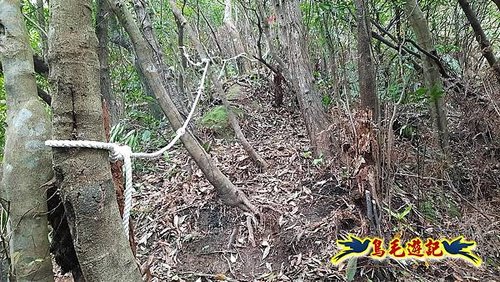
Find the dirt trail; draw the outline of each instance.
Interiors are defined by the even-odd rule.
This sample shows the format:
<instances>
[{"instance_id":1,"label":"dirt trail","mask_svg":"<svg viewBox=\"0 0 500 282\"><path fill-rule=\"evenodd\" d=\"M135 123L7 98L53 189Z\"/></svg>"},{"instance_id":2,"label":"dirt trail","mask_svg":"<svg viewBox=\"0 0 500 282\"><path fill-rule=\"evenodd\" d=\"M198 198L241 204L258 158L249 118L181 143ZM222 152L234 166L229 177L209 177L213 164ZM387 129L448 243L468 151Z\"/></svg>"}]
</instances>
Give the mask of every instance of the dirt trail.
<instances>
[{"instance_id":1,"label":"dirt trail","mask_svg":"<svg viewBox=\"0 0 500 282\"><path fill-rule=\"evenodd\" d=\"M270 170L261 173L246 155L242 147L234 141L218 139L207 133L202 139L211 141L211 153L221 168L235 184L244 190L254 204L258 205L261 211L261 218L255 219L218 202L212 188L183 149L179 147L171 153L168 163L162 160L144 163L145 167L154 167L150 173L144 173L136 181L141 192L135 197L134 216L137 226L138 257L145 266L149 266L154 281L196 281L200 277L208 281L230 277L234 281L345 281L345 266L340 269L331 265L329 260L337 250L335 240L348 233L364 234L368 227L365 220L363 204L354 201L347 181L320 164L312 158L304 126L298 110L294 111L291 107L275 108L271 106L272 97L266 92L255 91L231 101L245 115L240 118L242 127L249 141L270 164ZM496 277L498 270L489 269L477 270L459 261L448 261L436 263L429 268L420 263L400 264L393 261L376 262L363 258L358 261L358 271L373 281L410 281L419 275L421 281L432 281L434 277L462 277L466 273L480 271L474 277Z\"/></svg>"}]
</instances>

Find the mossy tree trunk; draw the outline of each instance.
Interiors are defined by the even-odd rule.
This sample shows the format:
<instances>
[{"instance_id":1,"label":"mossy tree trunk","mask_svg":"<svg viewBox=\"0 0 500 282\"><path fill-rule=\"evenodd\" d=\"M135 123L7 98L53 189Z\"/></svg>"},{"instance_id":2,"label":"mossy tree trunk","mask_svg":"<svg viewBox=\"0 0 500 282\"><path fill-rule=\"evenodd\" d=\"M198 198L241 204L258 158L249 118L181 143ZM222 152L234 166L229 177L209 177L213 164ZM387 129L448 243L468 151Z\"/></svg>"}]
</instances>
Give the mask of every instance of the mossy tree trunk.
<instances>
[{"instance_id":1,"label":"mossy tree trunk","mask_svg":"<svg viewBox=\"0 0 500 282\"><path fill-rule=\"evenodd\" d=\"M122 227L111 176L107 151L87 149L64 149L54 148L53 153L53 160L62 199L76 252L83 276L86 281L142 281L141 276ZM88 140L105 141L104 131L100 93L99 64L97 53L97 40L92 20L92 1L62 0L50 0L52 14L49 41L50 80L53 87L53 140Z\"/></svg>"},{"instance_id":2,"label":"mossy tree trunk","mask_svg":"<svg viewBox=\"0 0 500 282\"><path fill-rule=\"evenodd\" d=\"M3 173L1 188L2 207L9 213L8 234L11 264L11 281L53 281L52 265L49 253L46 192L41 186L52 178L51 158L50 149L44 146L44 141L50 137L51 128L50 117L43 104L38 98L33 59L33 53L30 46L28 34L20 8L20 0L5 0L0 2L0 59L2 63L7 97L7 116L6 139L4 150Z\"/></svg>"}]
</instances>

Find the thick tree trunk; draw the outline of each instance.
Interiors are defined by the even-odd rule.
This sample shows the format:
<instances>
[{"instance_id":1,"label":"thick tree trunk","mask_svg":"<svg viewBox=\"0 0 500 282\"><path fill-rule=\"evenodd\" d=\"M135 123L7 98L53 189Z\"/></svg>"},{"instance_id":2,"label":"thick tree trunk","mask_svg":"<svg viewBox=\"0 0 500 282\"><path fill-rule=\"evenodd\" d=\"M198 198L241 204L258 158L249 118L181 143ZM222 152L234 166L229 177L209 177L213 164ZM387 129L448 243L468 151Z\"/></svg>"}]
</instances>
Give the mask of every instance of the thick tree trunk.
<instances>
[{"instance_id":1,"label":"thick tree trunk","mask_svg":"<svg viewBox=\"0 0 500 282\"><path fill-rule=\"evenodd\" d=\"M60 184L60 192L81 270L86 281L143 281L122 228L110 171L108 152L89 149L63 149L55 148L53 152L56 177ZM50 0L52 15L49 37L49 60L51 68L50 79L54 89L53 102L53 140L89 140L104 141L104 134L99 77L99 63L96 51L97 41L92 21L92 1L62 0Z\"/></svg>"},{"instance_id":2,"label":"thick tree trunk","mask_svg":"<svg viewBox=\"0 0 500 282\"><path fill-rule=\"evenodd\" d=\"M330 129L328 129L331 123L321 101L321 97L314 85L311 66L308 49L308 42L303 29L302 18L298 0L274 0L276 11L282 34L282 42L286 50L288 65L287 69L296 92L297 97L311 143L313 151L316 156L323 156L327 158L332 156L332 141Z\"/></svg>"},{"instance_id":3,"label":"thick tree trunk","mask_svg":"<svg viewBox=\"0 0 500 282\"><path fill-rule=\"evenodd\" d=\"M9 243L12 275L10 280L17 281L53 281L51 258L49 252L46 192L41 186L52 177L51 160L50 150L44 145L44 141L49 138L51 129L50 118L42 102L38 99L33 60L33 54L30 46L28 34L20 8L20 2L16 0L5 0L0 2L0 58L3 67L5 88L7 96L7 117L6 138L4 150L3 175L0 189L2 202L10 205L2 207L9 213Z\"/></svg>"},{"instance_id":4,"label":"thick tree trunk","mask_svg":"<svg viewBox=\"0 0 500 282\"><path fill-rule=\"evenodd\" d=\"M446 154L448 146L448 133L446 113L444 102L444 95L445 95L439 69L435 61L430 57L422 53L423 67L423 73L428 97L430 102L431 112L437 131L439 144L444 154ZM435 50L431 34L428 27L427 22L416 0L407 0L405 4L405 11L416 36L416 41L427 53L434 54Z\"/></svg>"},{"instance_id":5,"label":"thick tree trunk","mask_svg":"<svg viewBox=\"0 0 500 282\"><path fill-rule=\"evenodd\" d=\"M479 21L476 16L476 13L472 9L472 8L467 0L458 0L459 3L474 31L476 39L480 46L482 54L486 59L489 64L493 69L497 75L497 79L500 80L500 62L496 59L490 42L484 32Z\"/></svg>"},{"instance_id":6,"label":"thick tree trunk","mask_svg":"<svg viewBox=\"0 0 500 282\"><path fill-rule=\"evenodd\" d=\"M153 52L150 46L142 36L140 31L135 23L132 15L127 9L125 5L117 5L113 0L108 0L113 11L116 15L132 41L139 65L146 78L146 82L152 90L174 130L182 128L183 120L169 96L169 93L174 93L178 90L177 86L171 83L162 85L161 78L157 70L153 61ZM196 140L191 132L187 131L181 138L183 144L205 175L210 183L214 186L222 200L229 205L238 207L244 210L251 211L257 213L257 209L253 206L242 192L234 186L231 182L215 165L209 156Z\"/></svg>"},{"instance_id":7,"label":"thick tree trunk","mask_svg":"<svg viewBox=\"0 0 500 282\"><path fill-rule=\"evenodd\" d=\"M358 64L358 72L359 88L362 108L371 110L374 122L378 121L379 111L379 106L376 85L376 79L375 68L373 60L371 42L371 31L369 19L367 12L367 5L365 0L355 0L356 8L356 12L358 29L357 40Z\"/></svg>"}]
</instances>

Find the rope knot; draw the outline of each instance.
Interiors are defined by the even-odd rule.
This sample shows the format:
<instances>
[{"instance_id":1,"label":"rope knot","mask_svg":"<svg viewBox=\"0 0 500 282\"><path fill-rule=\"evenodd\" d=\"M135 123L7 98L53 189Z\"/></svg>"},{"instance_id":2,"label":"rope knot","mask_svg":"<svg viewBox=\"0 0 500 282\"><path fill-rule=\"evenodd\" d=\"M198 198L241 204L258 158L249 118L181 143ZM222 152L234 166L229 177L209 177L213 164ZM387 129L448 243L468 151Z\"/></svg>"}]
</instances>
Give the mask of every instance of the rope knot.
<instances>
[{"instance_id":1,"label":"rope knot","mask_svg":"<svg viewBox=\"0 0 500 282\"><path fill-rule=\"evenodd\" d=\"M126 145L113 144L112 149L110 152L110 157L112 162L115 162L119 160L122 160L128 157L129 159L132 154L132 150L130 146Z\"/></svg>"},{"instance_id":2,"label":"rope knot","mask_svg":"<svg viewBox=\"0 0 500 282\"><path fill-rule=\"evenodd\" d=\"M186 131L185 127L180 127L180 128L176 130L176 135L181 136L185 134L186 132Z\"/></svg>"}]
</instances>

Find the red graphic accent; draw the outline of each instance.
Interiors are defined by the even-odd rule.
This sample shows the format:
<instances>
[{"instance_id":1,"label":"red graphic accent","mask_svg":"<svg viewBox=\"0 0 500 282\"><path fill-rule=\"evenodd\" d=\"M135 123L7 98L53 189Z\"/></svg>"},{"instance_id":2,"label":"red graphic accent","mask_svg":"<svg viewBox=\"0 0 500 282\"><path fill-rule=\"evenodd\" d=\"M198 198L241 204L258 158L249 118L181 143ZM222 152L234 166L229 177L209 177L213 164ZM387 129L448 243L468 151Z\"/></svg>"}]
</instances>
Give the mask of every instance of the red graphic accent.
<instances>
[{"instance_id":1,"label":"red graphic accent","mask_svg":"<svg viewBox=\"0 0 500 282\"><path fill-rule=\"evenodd\" d=\"M408 257L409 256L422 257L424 256L423 251L423 244L422 240L418 238L415 238L406 244L406 249Z\"/></svg>"},{"instance_id":2,"label":"red graphic accent","mask_svg":"<svg viewBox=\"0 0 500 282\"><path fill-rule=\"evenodd\" d=\"M389 254L394 257L397 258L402 258L406 256L406 254L405 250L401 247L399 238L398 238L391 240L389 246Z\"/></svg>"},{"instance_id":3,"label":"red graphic accent","mask_svg":"<svg viewBox=\"0 0 500 282\"><path fill-rule=\"evenodd\" d=\"M378 238L374 238L372 242L373 248L371 255L371 256L379 258L383 258L385 256L386 252L386 251L382 246L383 242L384 241Z\"/></svg>"},{"instance_id":4,"label":"red graphic accent","mask_svg":"<svg viewBox=\"0 0 500 282\"><path fill-rule=\"evenodd\" d=\"M441 248L440 242L432 239L430 238L428 238L426 243L425 244L426 250L425 254L429 257L439 257L443 256L443 252Z\"/></svg>"}]
</instances>

